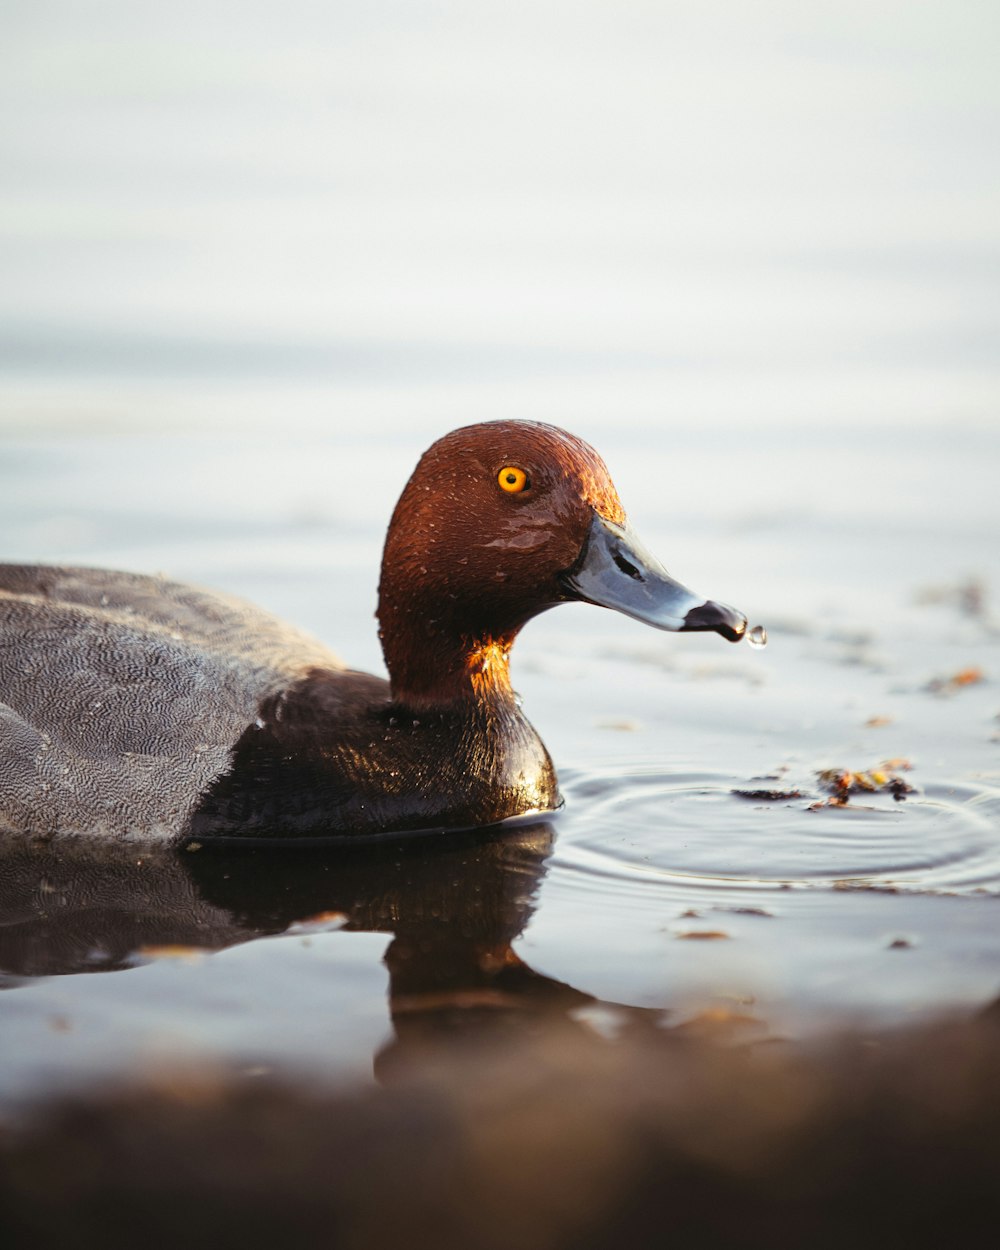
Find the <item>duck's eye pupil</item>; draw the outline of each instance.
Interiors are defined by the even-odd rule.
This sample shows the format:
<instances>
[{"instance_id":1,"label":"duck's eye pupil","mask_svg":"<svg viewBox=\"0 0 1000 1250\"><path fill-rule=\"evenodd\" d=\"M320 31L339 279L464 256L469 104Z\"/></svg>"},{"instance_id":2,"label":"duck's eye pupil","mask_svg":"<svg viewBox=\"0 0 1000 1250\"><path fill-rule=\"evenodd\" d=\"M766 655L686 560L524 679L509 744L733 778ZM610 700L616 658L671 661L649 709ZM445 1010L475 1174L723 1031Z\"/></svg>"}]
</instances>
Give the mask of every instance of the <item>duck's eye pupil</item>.
<instances>
[{"instance_id":1,"label":"duck's eye pupil","mask_svg":"<svg viewBox=\"0 0 1000 1250\"><path fill-rule=\"evenodd\" d=\"M500 470L497 480L500 486L506 493L518 493L525 490L529 487L528 477L524 470L513 466L506 466Z\"/></svg>"}]
</instances>

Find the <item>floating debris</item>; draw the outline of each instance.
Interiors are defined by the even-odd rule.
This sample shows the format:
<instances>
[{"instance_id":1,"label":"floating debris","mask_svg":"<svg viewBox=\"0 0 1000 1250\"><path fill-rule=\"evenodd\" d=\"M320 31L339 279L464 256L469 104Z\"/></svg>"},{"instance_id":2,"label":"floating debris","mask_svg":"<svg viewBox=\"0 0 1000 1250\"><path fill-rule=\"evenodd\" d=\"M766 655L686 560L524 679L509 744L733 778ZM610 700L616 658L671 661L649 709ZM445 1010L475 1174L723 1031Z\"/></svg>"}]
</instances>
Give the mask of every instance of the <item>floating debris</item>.
<instances>
[{"instance_id":1,"label":"floating debris","mask_svg":"<svg viewBox=\"0 0 1000 1250\"><path fill-rule=\"evenodd\" d=\"M890 895L897 895L901 892L899 886L874 881L868 878L843 878L833 882L833 890L841 892L857 892Z\"/></svg>"},{"instance_id":2,"label":"floating debris","mask_svg":"<svg viewBox=\"0 0 1000 1250\"><path fill-rule=\"evenodd\" d=\"M950 694L969 686L982 683L985 679L985 675L982 669L976 666L971 666L958 671L947 678L937 677L928 682L925 688L929 692L941 694Z\"/></svg>"},{"instance_id":3,"label":"floating debris","mask_svg":"<svg viewBox=\"0 0 1000 1250\"><path fill-rule=\"evenodd\" d=\"M820 784L831 793L831 797L811 804L809 810L818 810L825 807L847 806L850 794L869 793L889 793L897 801L902 801L908 793L913 793L915 788L898 775L898 770L907 770L911 767L908 759L896 758L885 762L869 771L855 771L837 768L822 770L816 774Z\"/></svg>"},{"instance_id":4,"label":"floating debris","mask_svg":"<svg viewBox=\"0 0 1000 1250\"><path fill-rule=\"evenodd\" d=\"M864 722L864 728L878 728L890 725L894 722L894 718L887 715L873 715Z\"/></svg>"},{"instance_id":5,"label":"floating debris","mask_svg":"<svg viewBox=\"0 0 1000 1250\"><path fill-rule=\"evenodd\" d=\"M614 719L601 720L596 722L596 727L602 729L620 732L637 732L641 727L639 722L633 719L627 718L616 718Z\"/></svg>"},{"instance_id":6,"label":"floating debris","mask_svg":"<svg viewBox=\"0 0 1000 1250\"><path fill-rule=\"evenodd\" d=\"M735 796L751 801L774 802L799 799L804 797L803 793L797 789L786 790L772 789L761 789L755 790L734 788L730 791Z\"/></svg>"},{"instance_id":7,"label":"floating debris","mask_svg":"<svg viewBox=\"0 0 1000 1250\"><path fill-rule=\"evenodd\" d=\"M970 577L964 581L954 584L926 587L917 592L916 602L921 605L949 605L957 608L961 614L971 618L984 618L987 614L987 586L980 578Z\"/></svg>"},{"instance_id":8,"label":"floating debris","mask_svg":"<svg viewBox=\"0 0 1000 1250\"><path fill-rule=\"evenodd\" d=\"M729 940L730 936L727 932L720 930L692 930L678 933L675 936L680 940Z\"/></svg>"}]
</instances>

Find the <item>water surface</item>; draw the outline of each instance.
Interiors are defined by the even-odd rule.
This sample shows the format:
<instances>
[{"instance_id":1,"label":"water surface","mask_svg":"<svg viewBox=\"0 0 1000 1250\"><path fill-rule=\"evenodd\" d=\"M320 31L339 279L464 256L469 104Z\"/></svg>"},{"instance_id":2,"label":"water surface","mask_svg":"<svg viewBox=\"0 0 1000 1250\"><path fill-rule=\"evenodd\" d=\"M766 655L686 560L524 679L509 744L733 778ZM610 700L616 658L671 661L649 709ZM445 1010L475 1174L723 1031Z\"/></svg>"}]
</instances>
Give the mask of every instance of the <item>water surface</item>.
<instances>
[{"instance_id":1,"label":"water surface","mask_svg":"<svg viewBox=\"0 0 1000 1250\"><path fill-rule=\"evenodd\" d=\"M528 626L514 653L514 681L562 772L566 809L536 827L364 848L267 853L102 851L80 845L3 851L0 997L6 1056L0 1091L6 1103L114 1074L194 1061L252 1073L303 1069L333 1080L368 1081L423 1031L554 1012L579 1028L614 1028L622 1013L646 1012L665 1029L720 1010L753 1019L760 1036L806 1036L851 1022L864 1028L984 1005L1000 985L1000 725L995 496L974 491L985 458L997 458L997 434L980 428L965 443L882 430L898 470L883 492L859 493L846 508L824 497L807 508L791 501L815 456L788 430L757 431L746 446L786 492L760 492L760 482L703 436L610 426L596 433L642 536L687 583L739 605L770 628L764 651L711 637L664 635L586 605L560 608ZM159 570L244 594L311 628L357 666L379 668L372 613L381 528L419 443L385 420L367 442L300 427L280 443L249 426L235 454L229 436L165 432L9 439L0 509L15 555ZM888 759L913 791L853 795L846 807L825 805L820 769L871 769ZM937 457L939 509L931 526L912 485L930 450ZM677 446L685 463L716 482L719 503L706 513L688 474L677 470Z\"/></svg>"}]
</instances>

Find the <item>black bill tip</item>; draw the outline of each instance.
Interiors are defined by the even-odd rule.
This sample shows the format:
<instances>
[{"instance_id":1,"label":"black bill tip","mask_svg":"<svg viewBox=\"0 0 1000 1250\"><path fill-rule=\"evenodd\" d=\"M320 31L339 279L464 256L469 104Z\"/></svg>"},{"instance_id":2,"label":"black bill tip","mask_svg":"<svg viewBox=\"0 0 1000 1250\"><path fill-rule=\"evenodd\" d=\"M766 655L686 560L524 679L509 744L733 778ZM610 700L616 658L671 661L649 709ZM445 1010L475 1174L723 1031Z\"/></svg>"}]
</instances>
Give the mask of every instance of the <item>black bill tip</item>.
<instances>
[{"instance_id":1,"label":"black bill tip","mask_svg":"<svg viewBox=\"0 0 1000 1250\"><path fill-rule=\"evenodd\" d=\"M729 641L740 642L746 633L748 623L747 618L740 612L726 605L709 600L690 609L686 614L679 632L716 632Z\"/></svg>"}]
</instances>

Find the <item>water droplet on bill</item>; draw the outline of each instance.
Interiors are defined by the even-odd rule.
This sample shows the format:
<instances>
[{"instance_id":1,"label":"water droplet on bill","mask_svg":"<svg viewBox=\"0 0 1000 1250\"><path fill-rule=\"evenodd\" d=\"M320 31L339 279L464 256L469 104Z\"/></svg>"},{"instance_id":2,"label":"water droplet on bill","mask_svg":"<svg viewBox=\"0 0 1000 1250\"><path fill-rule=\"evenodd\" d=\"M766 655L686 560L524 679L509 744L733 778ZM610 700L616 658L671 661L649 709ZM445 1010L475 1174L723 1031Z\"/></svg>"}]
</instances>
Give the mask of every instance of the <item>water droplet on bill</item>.
<instances>
[{"instance_id":1,"label":"water droplet on bill","mask_svg":"<svg viewBox=\"0 0 1000 1250\"><path fill-rule=\"evenodd\" d=\"M750 646L757 649L763 649L767 644L767 633L765 628L761 625L755 625L747 631L746 638Z\"/></svg>"}]
</instances>

